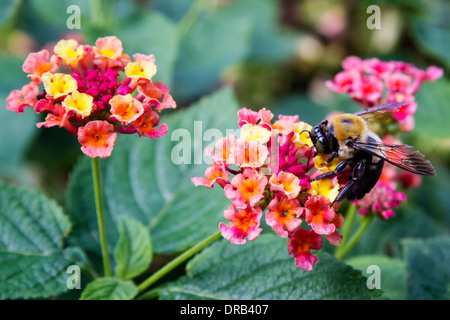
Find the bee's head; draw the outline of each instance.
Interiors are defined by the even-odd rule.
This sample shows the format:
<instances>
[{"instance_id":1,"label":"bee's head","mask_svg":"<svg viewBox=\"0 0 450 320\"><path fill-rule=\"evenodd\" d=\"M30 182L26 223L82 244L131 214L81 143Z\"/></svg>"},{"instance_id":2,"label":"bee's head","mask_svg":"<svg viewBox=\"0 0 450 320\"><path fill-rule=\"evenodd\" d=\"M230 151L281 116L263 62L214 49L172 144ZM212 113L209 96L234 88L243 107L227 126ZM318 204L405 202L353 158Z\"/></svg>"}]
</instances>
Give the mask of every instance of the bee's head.
<instances>
[{"instance_id":1,"label":"bee's head","mask_svg":"<svg viewBox=\"0 0 450 320\"><path fill-rule=\"evenodd\" d=\"M328 154L331 152L330 147L330 143L327 136L325 128L326 130L329 121L325 120L319 124L313 127L310 133L310 137L318 154Z\"/></svg>"}]
</instances>

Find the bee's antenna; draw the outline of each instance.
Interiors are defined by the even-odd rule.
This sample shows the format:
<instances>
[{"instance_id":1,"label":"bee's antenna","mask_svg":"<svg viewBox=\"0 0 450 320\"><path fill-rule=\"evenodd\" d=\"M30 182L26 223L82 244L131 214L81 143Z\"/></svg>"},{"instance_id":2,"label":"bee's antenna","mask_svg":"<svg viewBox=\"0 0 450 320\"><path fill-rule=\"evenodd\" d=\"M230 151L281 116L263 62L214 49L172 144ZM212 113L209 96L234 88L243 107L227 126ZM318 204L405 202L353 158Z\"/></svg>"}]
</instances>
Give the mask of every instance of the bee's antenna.
<instances>
[{"instance_id":1,"label":"bee's antenna","mask_svg":"<svg viewBox=\"0 0 450 320\"><path fill-rule=\"evenodd\" d=\"M309 164L311 156L311 153L312 155L314 150L314 145L311 149L310 153L308 157L306 168L305 174L308 170L309 172ZM300 134L300 136L303 132L307 132L310 138L311 138L311 134L310 131L305 129L306 130L301 131Z\"/></svg>"},{"instance_id":2,"label":"bee's antenna","mask_svg":"<svg viewBox=\"0 0 450 320\"><path fill-rule=\"evenodd\" d=\"M311 157L312 154L313 156L314 152L314 145L311 149L309 156L308 154L307 166L306 164L306 169L305 173L309 171L309 164Z\"/></svg>"}]
</instances>

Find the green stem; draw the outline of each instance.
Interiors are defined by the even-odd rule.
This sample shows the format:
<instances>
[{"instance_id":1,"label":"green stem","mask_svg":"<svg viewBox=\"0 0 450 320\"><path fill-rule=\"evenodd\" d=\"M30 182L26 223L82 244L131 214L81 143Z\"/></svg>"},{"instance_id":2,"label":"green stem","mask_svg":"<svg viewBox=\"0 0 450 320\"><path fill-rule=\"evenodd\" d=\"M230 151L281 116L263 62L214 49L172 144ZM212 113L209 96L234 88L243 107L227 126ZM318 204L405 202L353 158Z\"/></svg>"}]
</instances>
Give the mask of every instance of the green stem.
<instances>
[{"instance_id":1,"label":"green stem","mask_svg":"<svg viewBox=\"0 0 450 320\"><path fill-rule=\"evenodd\" d=\"M342 231L342 240L340 244L336 249L336 255L337 255L339 251L343 248L345 244L348 239L350 233L351 227L353 224L354 219L356 214L356 208L354 205L350 204L347 210L345 217L344 225Z\"/></svg>"},{"instance_id":2,"label":"green stem","mask_svg":"<svg viewBox=\"0 0 450 320\"><path fill-rule=\"evenodd\" d=\"M218 231L198 243L191 248L180 255L153 274L138 286L138 289L140 293L142 292L161 278L175 268L198 252L211 243L221 237L221 233L222 232Z\"/></svg>"},{"instance_id":3,"label":"green stem","mask_svg":"<svg viewBox=\"0 0 450 320\"><path fill-rule=\"evenodd\" d=\"M108 1L102 0L89 0L90 10L91 24L96 27L102 29L106 28L111 24L111 20L113 15L113 5L111 1L107 0Z\"/></svg>"},{"instance_id":4,"label":"green stem","mask_svg":"<svg viewBox=\"0 0 450 320\"><path fill-rule=\"evenodd\" d=\"M367 229L372 221L374 216L373 215L369 215L367 216L361 217L360 222L360 226L352 237L348 242L344 243L344 246L338 251L336 251L335 256L339 259L343 259L350 251L356 244Z\"/></svg>"},{"instance_id":5,"label":"green stem","mask_svg":"<svg viewBox=\"0 0 450 320\"><path fill-rule=\"evenodd\" d=\"M107 243L104 222L102 204L101 194L100 179L99 170L98 157L94 157L96 158L92 158L92 168L94 187L95 200L96 204L96 209L98 224L101 247L103 260L104 270L104 275L109 278L112 275L111 270L110 262L107 247Z\"/></svg>"}]
</instances>

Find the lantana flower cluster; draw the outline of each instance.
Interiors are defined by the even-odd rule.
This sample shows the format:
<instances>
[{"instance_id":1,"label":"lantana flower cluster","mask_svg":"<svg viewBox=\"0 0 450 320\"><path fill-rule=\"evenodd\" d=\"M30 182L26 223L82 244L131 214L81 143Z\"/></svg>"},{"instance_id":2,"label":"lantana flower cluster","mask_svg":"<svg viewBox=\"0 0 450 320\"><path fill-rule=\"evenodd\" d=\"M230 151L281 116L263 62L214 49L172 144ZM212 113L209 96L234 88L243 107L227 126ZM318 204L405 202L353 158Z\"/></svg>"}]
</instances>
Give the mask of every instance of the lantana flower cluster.
<instances>
[{"instance_id":1,"label":"lantana flower cluster","mask_svg":"<svg viewBox=\"0 0 450 320\"><path fill-rule=\"evenodd\" d=\"M311 177L320 173L317 169L309 171L314 168L312 143L309 137L310 125L300 121L298 116L281 116L275 121L273 113L263 108L258 112L244 108L238 111L240 131L239 137L232 135L217 140L214 148L205 151L212 157L212 165L206 169L204 177L191 178L194 184L212 188L217 184L224 190L224 194L232 203L224 212L224 216L229 223L220 223L219 227L223 237L232 243L243 244L248 240L255 240L262 231L261 220L264 216L266 222L280 237L288 238L288 251L294 258L297 266L305 270L311 270L319 258L310 250L321 250L324 238L334 245L338 245L342 238L337 230L343 226L343 216L336 212L339 204L331 205L338 194L339 185L336 179L310 182Z\"/></svg>"},{"instance_id":2,"label":"lantana flower cluster","mask_svg":"<svg viewBox=\"0 0 450 320\"><path fill-rule=\"evenodd\" d=\"M18 90L12 91L6 99L7 109L23 114L25 107L32 107L37 114L46 113L45 121L37 123L38 127L62 127L78 137L82 152L91 158L98 157L105 158L110 156L117 138L117 133L136 134L155 139L167 134L168 129L166 124L160 124L159 111L168 108L176 108L176 104L164 83L151 81L157 70L154 55L135 54L131 57L125 53L121 42L115 35L97 39L95 46L78 43L75 39L61 40L54 46L52 53L45 49L28 55L22 68L32 81Z\"/></svg>"},{"instance_id":3,"label":"lantana flower cluster","mask_svg":"<svg viewBox=\"0 0 450 320\"><path fill-rule=\"evenodd\" d=\"M346 94L364 108L391 102L409 102L393 113L390 120L398 122L398 131L411 131L414 127L414 114L418 108L414 96L424 81L434 81L443 76L443 69L431 65L424 71L412 65L401 61L380 61L377 57L364 60L354 56L349 56L342 63L343 71L336 74L333 81L327 81L326 85L335 92ZM373 214L383 219L388 219L395 215L394 210L402 202L406 201L406 195L397 189L407 189L413 187L418 187L421 183L421 177L412 173L399 169L388 163L385 163L381 177L373 189L362 199L352 202L358 209L360 214L364 215ZM390 144L402 144L402 142L395 139L393 135L385 130L379 130L375 132L380 135L384 142ZM384 123L385 128L388 123Z\"/></svg>"},{"instance_id":4,"label":"lantana flower cluster","mask_svg":"<svg viewBox=\"0 0 450 320\"><path fill-rule=\"evenodd\" d=\"M365 108L391 102L410 102L393 113L393 120L398 121L400 131L411 131L414 127L414 118L413 116L417 109L417 104L414 96L424 81L428 81L432 82L443 76L443 70L434 66L430 66L425 70L420 69L411 64L400 61L382 61L376 58L372 58L364 60L354 56L348 56L342 63L343 70L335 75L334 79L326 82L326 85L332 90L336 92L349 95L352 99Z\"/></svg>"}]
</instances>

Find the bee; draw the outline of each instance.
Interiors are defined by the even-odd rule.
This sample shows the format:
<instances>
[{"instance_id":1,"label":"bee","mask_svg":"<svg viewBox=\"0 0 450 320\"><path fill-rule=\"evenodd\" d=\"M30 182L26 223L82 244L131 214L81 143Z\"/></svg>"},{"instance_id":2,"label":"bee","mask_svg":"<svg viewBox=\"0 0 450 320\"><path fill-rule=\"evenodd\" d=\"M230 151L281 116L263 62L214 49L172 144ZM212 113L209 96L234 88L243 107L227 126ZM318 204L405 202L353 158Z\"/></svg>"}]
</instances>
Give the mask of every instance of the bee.
<instances>
[{"instance_id":1,"label":"bee","mask_svg":"<svg viewBox=\"0 0 450 320\"><path fill-rule=\"evenodd\" d=\"M388 144L383 142L378 135L368 129L367 121L375 119L385 114L396 110L406 104L402 102L395 102L371 107L352 114L337 114L313 127L309 133L315 149L315 156L320 155L327 156L325 163L329 164L334 160L339 163L334 170L317 176L313 180L329 179L341 173L347 167L349 171L349 181L340 189L335 201L360 199L372 189L380 178L385 161L404 170L420 175L431 176L436 174L431 162L426 160L423 154L415 150L412 146L401 144Z\"/></svg>"}]
</instances>

